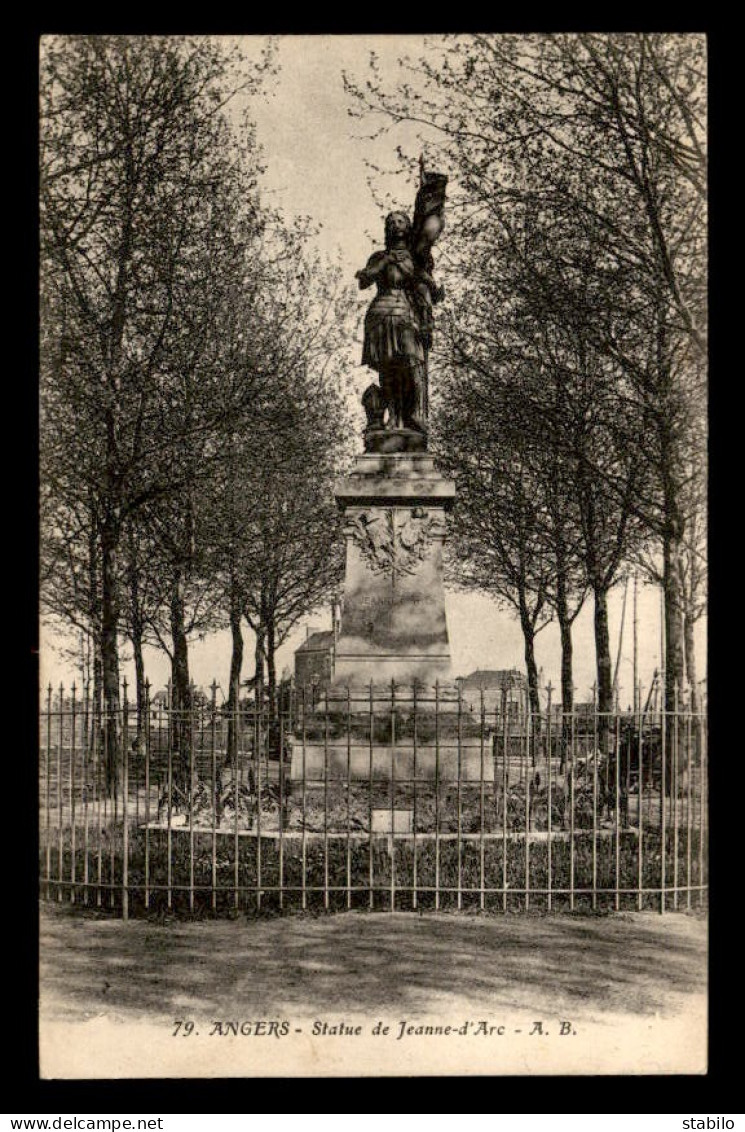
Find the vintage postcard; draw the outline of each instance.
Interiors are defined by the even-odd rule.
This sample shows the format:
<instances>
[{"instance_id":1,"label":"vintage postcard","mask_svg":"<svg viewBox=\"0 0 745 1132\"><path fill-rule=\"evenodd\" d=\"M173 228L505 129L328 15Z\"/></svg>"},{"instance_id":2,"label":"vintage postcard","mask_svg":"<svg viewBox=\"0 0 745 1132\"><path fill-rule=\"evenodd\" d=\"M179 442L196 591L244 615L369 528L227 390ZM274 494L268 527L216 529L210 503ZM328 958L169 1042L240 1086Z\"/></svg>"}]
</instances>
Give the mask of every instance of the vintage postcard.
<instances>
[{"instance_id":1,"label":"vintage postcard","mask_svg":"<svg viewBox=\"0 0 745 1132\"><path fill-rule=\"evenodd\" d=\"M707 1072L708 759L706 686L707 280L706 38L664 33L491 34L476 35L43 36L40 41L40 333L41 683L39 732L40 1068L42 1078L675 1074Z\"/></svg>"}]
</instances>

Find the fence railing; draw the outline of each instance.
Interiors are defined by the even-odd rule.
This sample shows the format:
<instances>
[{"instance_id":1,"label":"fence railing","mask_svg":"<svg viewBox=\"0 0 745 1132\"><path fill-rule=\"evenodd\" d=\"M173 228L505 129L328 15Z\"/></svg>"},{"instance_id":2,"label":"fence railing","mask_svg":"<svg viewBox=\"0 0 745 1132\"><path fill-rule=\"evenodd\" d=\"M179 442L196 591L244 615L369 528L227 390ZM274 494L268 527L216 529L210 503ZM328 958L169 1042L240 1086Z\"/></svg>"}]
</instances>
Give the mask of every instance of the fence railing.
<instances>
[{"instance_id":1,"label":"fence railing","mask_svg":"<svg viewBox=\"0 0 745 1132\"><path fill-rule=\"evenodd\" d=\"M125 685L118 711L102 712L85 696L48 689L42 706L40 772L40 885L43 898L110 909L123 916L173 911L197 914L355 908L402 910L451 909L483 911L673 909L703 907L707 898L707 736L705 715L681 699L672 711L561 712L549 701L541 713L488 708L482 691L470 699L452 687L300 691L290 709L269 718L265 705L228 711L212 697L178 711L165 702L132 705Z\"/></svg>"}]
</instances>

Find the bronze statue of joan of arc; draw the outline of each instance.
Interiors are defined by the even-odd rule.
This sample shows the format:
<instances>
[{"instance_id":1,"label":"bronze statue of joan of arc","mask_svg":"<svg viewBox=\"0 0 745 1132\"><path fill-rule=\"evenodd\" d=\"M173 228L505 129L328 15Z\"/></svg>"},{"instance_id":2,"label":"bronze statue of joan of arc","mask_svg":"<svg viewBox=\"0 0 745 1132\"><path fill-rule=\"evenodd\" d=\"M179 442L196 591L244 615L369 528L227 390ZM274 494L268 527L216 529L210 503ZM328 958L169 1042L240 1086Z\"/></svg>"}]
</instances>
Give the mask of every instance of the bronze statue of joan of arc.
<instances>
[{"instance_id":1,"label":"bronze statue of joan of arc","mask_svg":"<svg viewBox=\"0 0 745 1132\"><path fill-rule=\"evenodd\" d=\"M404 212L391 212L385 220L385 250L373 253L364 268L356 273L360 288L364 289L375 283L377 292L365 316L362 362L379 373L379 395L374 385L368 389L363 400L368 416L368 428L381 425L388 430L408 430L427 435L427 354L432 342L433 323L432 306L443 298L443 291L433 280L431 247L441 232L444 222L443 212L446 178L442 174L423 174L422 184L418 192L413 225Z\"/></svg>"}]
</instances>

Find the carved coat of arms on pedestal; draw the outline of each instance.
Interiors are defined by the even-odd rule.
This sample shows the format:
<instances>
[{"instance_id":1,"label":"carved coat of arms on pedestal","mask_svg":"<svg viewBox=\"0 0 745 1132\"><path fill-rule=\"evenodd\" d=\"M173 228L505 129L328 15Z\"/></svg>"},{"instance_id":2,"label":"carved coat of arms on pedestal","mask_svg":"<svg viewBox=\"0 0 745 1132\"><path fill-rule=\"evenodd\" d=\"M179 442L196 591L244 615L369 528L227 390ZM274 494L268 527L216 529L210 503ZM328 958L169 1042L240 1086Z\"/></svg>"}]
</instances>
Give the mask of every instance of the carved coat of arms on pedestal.
<instances>
[{"instance_id":1,"label":"carved coat of arms on pedestal","mask_svg":"<svg viewBox=\"0 0 745 1132\"><path fill-rule=\"evenodd\" d=\"M349 517L348 531L370 569L376 574L388 572L402 574L414 574L418 564L426 558L431 544L432 536L437 533L438 522L420 507L407 510L390 508L384 509L377 508L359 512Z\"/></svg>"}]
</instances>

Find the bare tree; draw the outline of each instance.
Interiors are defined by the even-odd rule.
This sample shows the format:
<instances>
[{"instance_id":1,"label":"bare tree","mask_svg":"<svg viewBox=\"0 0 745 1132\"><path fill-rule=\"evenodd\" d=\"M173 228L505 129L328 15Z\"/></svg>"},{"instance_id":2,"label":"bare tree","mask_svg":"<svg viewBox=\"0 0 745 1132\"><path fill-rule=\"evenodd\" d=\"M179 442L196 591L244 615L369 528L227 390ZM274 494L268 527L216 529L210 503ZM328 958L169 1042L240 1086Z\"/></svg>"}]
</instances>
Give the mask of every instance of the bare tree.
<instances>
[{"instance_id":1,"label":"bare tree","mask_svg":"<svg viewBox=\"0 0 745 1132\"><path fill-rule=\"evenodd\" d=\"M261 491L261 504L249 519L250 536L243 553L244 602L243 614L265 649L270 718L274 717L276 706L276 651L302 616L329 602L343 570L341 518L333 498L333 481L339 470L339 450L334 444L334 436L342 431L343 407L341 400L330 388L324 392L311 384L303 387L301 374L295 387L276 406L271 432L265 434L264 457L258 481L250 486Z\"/></svg>"},{"instance_id":2,"label":"bare tree","mask_svg":"<svg viewBox=\"0 0 745 1132\"><path fill-rule=\"evenodd\" d=\"M472 366L464 358L461 366L452 369L441 382L439 399L447 401L447 412L436 412L435 444L442 466L456 477L458 488L451 526L451 554L458 564L448 573L462 586L484 590L515 610L522 628L531 709L538 720L540 708L535 636L550 620L549 596L555 567L545 538L546 514L526 446L520 447L520 437L512 431L506 411L511 382L500 383L498 371Z\"/></svg>"},{"instance_id":3,"label":"bare tree","mask_svg":"<svg viewBox=\"0 0 745 1132\"><path fill-rule=\"evenodd\" d=\"M100 577L99 634L104 694L109 726L109 767L114 767L119 691L118 633L121 618L120 553L124 524L141 506L173 488L174 454L182 449L193 424L171 413L178 367L191 352L204 353L209 343L208 291L200 306L201 318L193 320L190 302L203 274L221 262L221 202L237 198L241 182L238 164L227 156L230 131L221 107L237 86L223 50L208 39L91 36L47 38L43 44L41 67L41 194L43 353L42 445L47 466L54 466L56 489L71 498L92 500ZM244 78L244 85L257 89L263 67Z\"/></svg>"},{"instance_id":4,"label":"bare tree","mask_svg":"<svg viewBox=\"0 0 745 1132\"><path fill-rule=\"evenodd\" d=\"M500 231L517 247L529 217L548 218L560 234L552 259L576 271L589 246L594 249L590 282L611 301L585 306L584 343L617 374L618 402L629 410L616 429L616 450L635 451L647 469L628 500L627 466L585 465L584 485L601 479L659 543L665 599L668 704L683 676L680 558L686 535L685 481L690 458L697 460L694 423L700 414L705 361L705 42L702 36L642 33L448 37L432 41L429 56L403 61L401 82L396 89L384 89L374 64L365 84L346 78L356 114L377 122L380 131L401 120L420 123L433 162L453 170L451 276L467 278L483 228ZM496 249L492 246L495 273L500 270ZM590 564L599 581L605 572ZM412 165L417 154L402 155Z\"/></svg>"},{"instance_id":5,"label":"bare tree","mask_svg":"<svg viewBox=\"0 0 745 1132\"><path fill-rule=\"evenodd\" d=\"M231 305L242 365L233 370L238 385L250 378L253 394L249 412L223 429L201 519L207 567L232 634L228 701L229 749L234 742L244 645L241 625L245 619L256 636L254 686L257 705L262 703L266 665L272 711L276 692L275 652L299 617L311 610L325 594L329 563L334 561L338 522L332 499L332 480L349 443L349 424L343 397L345 348L350 331L351 299L337 270L310 252L306 230L300 221L290 226L268 215L259 249L246 264L244 286Z\"/></svg>"}]
</instances>

